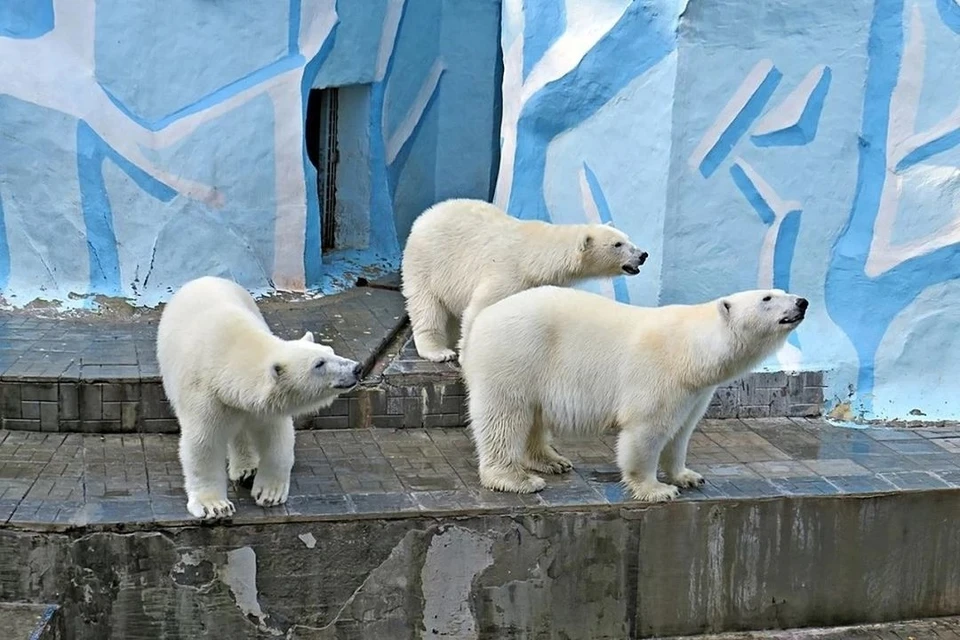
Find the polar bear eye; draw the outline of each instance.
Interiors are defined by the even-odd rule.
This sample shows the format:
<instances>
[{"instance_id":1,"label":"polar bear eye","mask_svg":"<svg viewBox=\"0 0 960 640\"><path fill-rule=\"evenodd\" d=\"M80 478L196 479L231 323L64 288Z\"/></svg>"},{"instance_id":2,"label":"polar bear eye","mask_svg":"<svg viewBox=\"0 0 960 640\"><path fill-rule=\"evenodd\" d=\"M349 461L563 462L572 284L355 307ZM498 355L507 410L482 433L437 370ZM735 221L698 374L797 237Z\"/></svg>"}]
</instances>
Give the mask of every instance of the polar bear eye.
<instances>
[{"instance_id":1,"label":"polar bear eye","mask_svg":"<svg viewBox=\"0 0 960 640\"><path fill-rule=\"evenodd\" d=\"M762 300L765 302L768 302L772 300L772 296L768 295L769 296L765 296Z\"/></svg>"},{"instance_id":2,"label":"polar bear eye","mask_svg":"<svg viewBox=\"0 0 960 640\"><path fill-rule=\"evenodd\" d=\"M319 370L323 368L325 364L325 360L319 360L315 365L315 369Z\"/></svg>"},{"instance_id":3,"label":"polar bear eye","mask_svg":"<svg viewBox=\"0 0 960 640\"><path fill-rule=\"evenodd\" d=\"M615 248L619 248L623 246L623 242L616 242L614 245Z\"/></svg>"}]
</instances>

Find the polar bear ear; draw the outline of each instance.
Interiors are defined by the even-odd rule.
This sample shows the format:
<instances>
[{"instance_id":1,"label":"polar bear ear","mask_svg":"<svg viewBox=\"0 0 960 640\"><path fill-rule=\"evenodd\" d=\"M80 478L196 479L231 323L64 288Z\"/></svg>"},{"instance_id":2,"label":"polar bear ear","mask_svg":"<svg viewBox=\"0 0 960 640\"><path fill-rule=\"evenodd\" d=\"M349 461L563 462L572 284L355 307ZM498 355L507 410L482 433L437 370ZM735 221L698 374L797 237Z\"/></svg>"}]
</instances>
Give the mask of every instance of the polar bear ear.
<instances>
[{"instance_id":1,"label":"polar bear ear","mask_svg":"<svg viewBox=\"0 0 960 640\"><path fill-rule=\"evenodd\" d=\"M592 234L587 230L580 239L579 250L584 252L594 242Z\"/></svg>"},{"instance_id":2,"label":"polar bear ear","mask_svg":"<svg viewBox=\"0 0 960 640\"><path fill-rule=\"evenodd\" d=\"M730 316L732 306L730 301L726 298L718 300L717 305L720 316L725 320L728 320Z\"/></svg>"},{"instance_id":3,"label":"polar bear ear","mask_svg":"<svg viewBox=\"0 0 960 640\"><path fill-rule=\"evenodd\" d=\"M300 339L300 340L308 342L313 343L315 342L313 333L311 331L307 331Z\"/></svg>"}]
</instances>

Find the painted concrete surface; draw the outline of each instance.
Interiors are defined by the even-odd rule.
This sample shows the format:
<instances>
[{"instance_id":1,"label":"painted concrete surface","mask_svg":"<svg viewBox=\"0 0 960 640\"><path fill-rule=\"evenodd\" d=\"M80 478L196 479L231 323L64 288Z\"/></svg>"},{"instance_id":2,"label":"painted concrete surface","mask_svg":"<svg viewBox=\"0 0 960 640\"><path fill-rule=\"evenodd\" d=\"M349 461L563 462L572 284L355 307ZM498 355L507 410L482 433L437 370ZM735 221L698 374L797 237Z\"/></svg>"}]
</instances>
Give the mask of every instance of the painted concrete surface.
<instances>
[{"instance_id":1,"label":"painted concrete surface","mask_svg":"<svg viewBox=\"0 0 960 640\"><path fill-rule=\"evenodd\" d=\"M827 372L827 409L838 419L950 419L959 416L960 341L954 331L960 311L960 87L949 79L960 51L960 4L955 0L855 0L837 5L820 3L676 0L291 0L281 3L253 0L240 8L195 0L171 0L162 11L119 0L41 0L0 7L0 225L0 293L7 304L22 305L37 297L80 306L94 293L154 304L191 276L215 274L234 278L257 293L279 289L335 291L361 267L394 267L413 218L430 204L450 196L489 197L519 216L564 222L611 221L651 249L651 259L639 276L585 285L617 299L643 305L701 301L737 289L775 286L811 299L810 317L765 369ZM304 115L311 88L341 87L340 164L337 204L340 251L323 255L315 170L304 147Z\"/></svg>"},{"instance_id":2,"label":"painted concrete surface","mask_svg":"<svg viewBox=\"0 0 960 640\"><path fill-rule=\"evenodd\" d=\"M838 419L883 418L944 419L960 416L960 399L953 383L960 374L960 340L956 336L960 297L960 85L942 80L954 74L960 49L960 5L954 0L853 0L846 3L655 0L547 1L504 0L502 40L504 58L502 152L495 199L517 216L565 222L612 221L651 249L651 260L639 276L588 286L620 300L649 305L703 301L739 289L777 286L811 299L811 313L783 350L763 366L776 370L824 370L828 379L828 407Z\"/></svg>"},{"instance_id":3,"label":"painted concrete surface","mask_svg":"<svg viewBox=\"0 0 960 640\"><path fill-rule=\"evenodd\" d=\"M453 194L489 198L495 142L498 0L288 0L252 0L241 5L175 0L158 5L110 0L41 0L0 6L0 222L0 295L7 304L24 305L37 298L78 306L88 294L129 297L142 304L155 304L190 277L209 274L234 278L252 291L336 289L357 266L393 268L412 218L433 201ZM305 149L305 112L311 88L345 87L339 123L342 251L322 256L315 169Z\"/></svg>"},{"instance_id":4,"label":"painted concrete surface","mask_svg":"<svg viewBox=\"0 0 960 640\"><path fill-rule=\"evenodd\" d=\"M944 517L960 508L960 493L951 491L850 498L786 498L708 503L684 503L647 509L552 511L535 514L413 516L396 519L299 521L280 525L198 526L153 530L35 533L0 530L0 591L15 597L62 599L68 640L98 640L140 637L167 640L196 637L329 639L498 638L586 638L618 640L715 631L840 624L945 615L960 607L954 586L960 578L958 563L935 561L960 554L959 542ZM307 534L317 541L313 547L301 541Z\"/></svg>"}]
</instances>

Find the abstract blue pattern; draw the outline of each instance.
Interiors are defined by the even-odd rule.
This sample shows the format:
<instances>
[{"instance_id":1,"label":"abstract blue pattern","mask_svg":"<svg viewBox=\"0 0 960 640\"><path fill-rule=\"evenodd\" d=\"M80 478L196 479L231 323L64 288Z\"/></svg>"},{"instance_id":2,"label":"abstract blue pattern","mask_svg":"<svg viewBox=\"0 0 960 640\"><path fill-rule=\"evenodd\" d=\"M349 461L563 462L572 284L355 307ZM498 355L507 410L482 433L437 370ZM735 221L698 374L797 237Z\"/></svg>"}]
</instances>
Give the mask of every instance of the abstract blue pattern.
<instances>
[{"instance_id":1,"label":"abstract blue pattern","mask_svg":"<svg viewBox=\"0 0 960 640\"><path fill-rule=\"evenodd\" d=\"M0 92L76 120L76 146L51 144L50 155L72 155L76 172L43 178L77 183L79 198L58 202L52 221L80 216L90 259L88 285L79 288L65 257L44 242L54 231L48 228L12 253L0 250L0 296L19 305L40 297L79 304L90 293L123 296L145 304L160 302L176 285L210 270L234 275L253 291L321 289L329 293L350 283L362 270L395 268L400 257L399 221L410 220L433 194L412 202L408 194L421 180L403 171L410 162L435 166L438 190L455 175L475 176L458 182L464 196L488 197L495 142L488 133L478 146L472 124L492 132L496 86L474 87L473 79L496 57L499 11L493 2L442 15L433 38L439 72L424 78L411 73L408 58L425 41L416 28L404 29L405 16L424 5L394 0L366 8L336 0L287 0L278 12L275 2L254 0L237 7L177 0L159 17L144 5L113 0L15 0L0 7ZM369 139L365 156L350 160L374 177L369 194L369 222L348 250L322 255L316 170L307 158L304 124L309 91L331 85L363 89L370 104L369 121L341 134L352 140ZM214 258L221 251L224 265L208 259L183 261L168 239L189 215L199 215L189 245ZM242 168L235 159L217 156L241 138L273 140L273 153L257 151ZM138 189L162 206L162 222L138 225L129 189ZM243 112L258 118L253 129L226 131L230 115L264 97L270 104ZM6 207L6 230L30 234L44 219L20 220L26 209ZM15 203L24 177L0 173L0 190ZM103 179L106 160L131 179L131 186ZM145 290L141 279L157 267L167 286ZM229 227L229 250L209 225L217 219ZM37 263L44 265L45 286L31 286ZM422 105L395 96L418 93L428 81ZM449 135L423 138L422 130L443 127ZM31 167L10 162L4 171L27 171ZM440 152L455 160L440 166L433 158ZM441 124L438 112L446 99L451 105ZM332 59L351 63L332 70L326 63ZM129 247L154 248L143 255L132 254ZM190 146L202 130L206 145ZM347 202L361 194L342 192ZM416 146L424 139L435 148Z\"/></svg>"},{"instance_id":2,"label":"abstract blue pattern","mask_svg":"<svg viewBox=\"0 0 960 640\"><path fill-rule=\"evenodd\" d=\"M960 57L960 5L954 0L860 0L822 12L811 4L798 13L790 3L682 3L678 13L646 2L604 2L602 12L557 18L566 3L507 0L502 43L505 58L503 152L496 199L517 217L568 222L584 218L584 205L570 197L578 165L596 214L620 226L631 226L648 213L645 203L664 201L660 239L659 302L693 302L748 287L778 287L811 298L811 315L767 368L820 369L827 371L829 409L846 418L953 417L960 415L960 400L939 392L943 372L923 368L923 360L950 361L945 349L960 357L950 310L960 307L960 300L949 296L933 307L927 290L960 279L960 115L953 86L942 82L944 68L931 68L924 51L936 49L938 62ZM665 109L650 108L627 124L618 103L643 99L623 89L640 76L667 103ZM595 168L597 155L620 158L617 175L604 168L602 189ZM892 338L891 325L922 317L923 327ZM568 68L549 49L569 34ZM585 50L573 50L590 37L590 20L607 31ZM665 151L660 132L665 128L673 131ZM613 296L625 300L619 277ZM631 181L648 187L630 191Z\"/></svg>"}]
</instances>

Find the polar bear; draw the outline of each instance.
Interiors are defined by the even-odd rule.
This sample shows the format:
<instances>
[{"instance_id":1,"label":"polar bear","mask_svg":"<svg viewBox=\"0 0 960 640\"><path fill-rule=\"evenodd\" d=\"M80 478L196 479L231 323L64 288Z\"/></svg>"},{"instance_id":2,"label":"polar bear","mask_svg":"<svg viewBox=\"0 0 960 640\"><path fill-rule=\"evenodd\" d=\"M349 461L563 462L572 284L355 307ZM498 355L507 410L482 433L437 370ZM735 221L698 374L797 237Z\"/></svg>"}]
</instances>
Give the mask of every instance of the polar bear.
<instances>
[{"instance_id":1,"label":"polar bear","mask_svg":"<svg viewBox=\"0 0 960 640\"><path fill-rule=\"evenodd\" d=\"M250 294L234 282L216 277L202 277L186 283L171 299L160 316L157 341L157 354L163 387L181 426L179 450L188 501L187 510L197 518L228 517L234 513L234 506L227 496L227 473L225 461L229 459L229 479L240 482L253 478L252 495L260 506L275 506L286 502L294 456L294 432L293 417L328 406L340 394L353 388L361 381L361 364L336 355L330 347L315 343L310 331L298 340L283 340L272 334Z\"/></svg>"},{"instance_id":2,"label":"polar bear","mask_svg":"<svg viewBox=\"0 0 960 640\"><path fill-rule=\"evenodd\" d=\"M408 237L402 259L402 288L411 322L415 347L422 358L438 362L456 359L456 332L465 337L477 312L508 295L540 285L566 285L586 279L638 273L649 254L632 244L626 234L610 226L591 224L551 224L540 221L521 221L510 216L492 204L480 200L450 199L432 206L416 218Z\"/></svg>"},{"instance_id":3,"label":"polar bear","mask_svg":"<svg viewBox=\"0 0 960 640\"><path fill-rule=\"evenodd\" d=\"M489 489L523 493L544 489L544 479L530 472L563 473L573 466L550 445L550 431L587 433L618 428L617 460L623 482L637 500L655 502L671 500L679 494L678 488L702 484L702 475L685 467L688 441L720 383L743 374L781 347L788 335L805 317L808 300L777 290L742 291L704 304L642 308L621 304L585 291L545 286L515 294L479 312L465 343L461 363L469 397L470 431L478 452L480 483ZM661 483L656 476L658 460L669 484Z\"/></svg>"}]
</instances>

